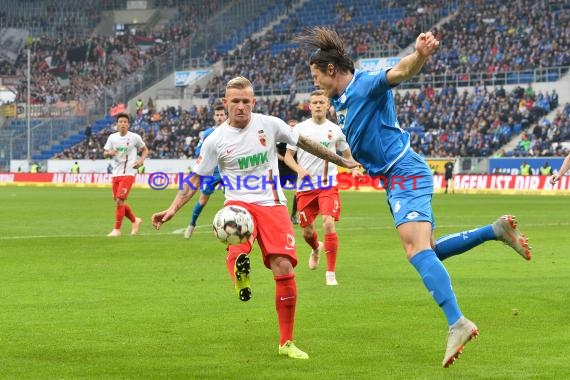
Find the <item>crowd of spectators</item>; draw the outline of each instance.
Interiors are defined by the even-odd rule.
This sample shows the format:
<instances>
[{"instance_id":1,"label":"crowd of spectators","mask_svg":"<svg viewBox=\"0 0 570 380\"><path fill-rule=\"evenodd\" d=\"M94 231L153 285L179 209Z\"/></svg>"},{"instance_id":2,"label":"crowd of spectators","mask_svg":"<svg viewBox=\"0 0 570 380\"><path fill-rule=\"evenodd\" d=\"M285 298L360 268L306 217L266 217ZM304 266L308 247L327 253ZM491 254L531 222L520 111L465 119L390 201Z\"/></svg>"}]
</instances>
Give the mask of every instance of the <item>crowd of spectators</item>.
<instances>
[{"instance_id":1,"label":"crowd of spectators","mask_svg":"<svg viewBox=\"0 0 570 380\"><path fill-rule=\"evenodd\" d=\"M180 51L187 47L191 38L196 35L205 21L204 13L200 7L193 3L180 6L176 17L160 32L151 32L140 28L134 36L127 31L124 35L82 37L72 33L56 33L34 36L30 48L32 52L31 102L39 104L52 104L60 101L77 100L84 101L88 100L102 102L106 96L111 102L116 101L120 93L120 81L131 74L141 71L152 60L168 51ZM27 50L22 50L14 63L0 60L0 75L16 76L22 79L17 89L18 97L16 101L24 101L27 93L27 85L24 74L27 68ZM210 8L215 9L215 1L210 3ZM16 27L26 25L8 24ZM63 25L63 30L67 30L67 26Z\"/></svg>"},{"instance_id":2,"label":"crowd of spectators","mask_svg":"<svg viewBox=\"0 0 570 380\"><path fill-rule=\"evenodd\" d=\"M518 145L512 151L506 152L508 156L525 157L558 156L566 156L570 151L562 143L570 140L570 103L566 103L562 109L557 111L552 120L546 117L542 117L528 132L524 132Z\"/></svg>"},{"instance_id":3,"label":"crowd of spectators","mask_svg":"<svg viewBox=\"0 0 570 380\"><path fill-rule=\"evenodd\" d=\"M7 28L26 29L33 35L45 35L49 34L58 35L77 36L82 38L86 38L91 30L101 21L101 1L89 0L83 0L81 6L77 6L77 2L73 0L23 1L9 0L4 0L2 9L0 9L0 28Z\"/></svg>"},{"instance_id":4,"label":"crowd of spectators","mask_svg":"<svg viewBox=\"0 0 570 380\"><path fill-rule=\"evenodd\" d=\"M465 3L449 21L432 29L443 42L439 51L423 69L424 76L442 75L451 80L467 81L472 73L485 73L491 79L503 79L507 72L570 66L570 8L561 4L559 8L552 6L557 2L537 2L530 0L522 0L517 2L479 1L471 4ZM236 75L249 75L255 78L254 85L264 93L285 93L296 90L295 82L310 80L309 73L302 64L303 58L294 46L278 53L271 50L274 44L291 43L304 26L302 14L298 12L289 18L289 24L282 33L275 33L273 29L260 37L248 39L226 58L228 63L223 74L212 79L202 92L204 97L210 92L221 93L221 85L229 77ZM445 2L434 2L428 5L418 4L407 7L405 16L401 20L373 23L353 24L359 19L352 16L355 10L336 6L339 16L334 26L346 43L347 52L354 60L367 56L370 51L391 52L393 48L401 49L413 43L417 35L423 31L420 26L428 24L430 17L446 6ZM347 24L345 18L350 16L352 23ZM396 2L392 6L404 5Z\"/></svg>"},{"instance_id":5,"label":"crowd of spectators","mask_svg":"<svg viewBox=\"0 0 570 380\"><path fill-rule=\"evenodd\" d=\"M192 20L196 20L200 10L196 7L189 6L179 10L179 15L170 26L170 33L151 36L161 40L161 44L148 50L141 49L130 36L104 38L96 37L88 41L70 37L57 38L48 36L38 37L32 47L34 72L32 87L33 101L40 103L64 100L83 94L92 98L101 99L105 90L112 96L115 91L113 86L118 80L140 68L151 58L160 54L179 39L180 34L186 37L198 30L198 25ZM297 75L290 75L291 65L277 64L279 69L270 75L265 71L255 76L259 86L276 86L289 88L294 80L307 79L306 70L296 70ZM252 59L246 64L251 67L251 62L265 62L265 67L270 66L274 67L275 60L281 61L282 56L274 57L266 54L268 46L275 40L270 35L259 43L248 41L243 46L241 52ZM69 50L84 47L88 52L83 59L69 61ZM369 38L369 32L374 34L376 29L369 24L368 31L356 30L351 33L359 35L358 39L364 41ZM211 63L220 57L210 50L205 53ZM24 68L26 58L22 53L15 67ZM226 76L243 71L243 67L238 66L228 70ZM0 74L14 74L15 70L3 65ZM70 77L69 81L62 80L63 77ZM213 85L221 81L215 78ZM384 25L386 30L390 30L389 25ZM27 85L22 83L20 90ZM26 91L19 91L21 95ZM206 90L211 90L211 85Z\"/></svg>"},{"instance_id":6,"label":"crowd of spectators","mask_svg":"<svg viewBox=\"0 0 570 380\"><path fill-rule=\"evenodd\" d=\"M186 110L179 107L170 107L157 111L150 109L146 109L134 119L131 130L141 135L146 142L150 150L149 158L182 159L193 158L195 149L202 132L210 126L214 125L212 104L205 106L193 106ZM103 159L103 148L109 134L116 132L113 122L109 124L97 134L92 134L88 126L85 141L66 149L53 158L57 159ZM281 99L259 98L257 102L255 111L279 117L285 120L293 119L302 120L311 116L307 102L299 103L291 103L285 98Z\"/></svg>"},{"instance_id":7,"label":"crowd of spectators","mask_svg":"<svg viewBox=\"0 0 570 380\"><path fill-rule=\"evenodd\" d=\"M551 145L569 137L567 108L551 122L542 117L553 108L555 94L530 93L520 87L510 95L501 87L491 90L484 86L477 87L471 92L445 86L438 90L428 87L413 91L397 91L401 126L411 131L413 148L427 156L485 156L491 154L517 134L532 125L537 125L523 137L523 144L507 154L532 155L559 154ZM562 6L558 11L551 11L552 2L534 2L522 0L505 7L502 2L482 0L471 6L465 4L455 16L435 30L444 42L439 52L425 67L427 73L494 72L570 64L568 48L569 11ZM73 36L59 38L45 35L34 38L33 48L32 101L39 103L55 103L61 100L99 100L106 96L115 97L118 90L115 85L124 77L140 69L154 57L181 46L201 30L203 10L191 4L179 5L179 13L162 32L83 39ZM213 99L222 96L227 79L241 74L253 80L258 95L263 95L263 88L289 95L278 100L260 99L256 111L274 115L287 120L293 118L300 120L308 116L307 104L295 104L296 83L310 80L305 58L299 49L287 49L274 54L272 46L277 43L290 42L303 26L302 13L290 11L289 25L283 33L268 32L261 37L251 38L223 57L227 63L222 75L216 76L203 88L198 88L195 94ZM368 51L392 46L400 48L411 44L433 13L445 5L446 1L434 1L428 6L418 3L406 8L406 15L400 20L357 25L355 8L334 7L338 17L335 26L347 44L347 52L355 59L366 55ZM160 122L139 118L138 125L156 158L191 158L201 130L212 124L208 107L186 110L170 108L159 112ZM59 154L60 158L96 158L100 154L101 142L112 131L108 129L102 134L90 136L86 142ZM14 66L0 61L0 75L22 74L26 57L22 53ZM203 53L210 63L222 58L218 52L211 49ZM26 92L23 82L18 91L21 102ZM156 41L149 47L141 47L141 41ZM83 51L83 59L69 59L78 52ZM402 5L400 1L393 1L393 6Z\"/></svg>"},{"instance_id":8,"label":"crowd of spectators","mask_svg":"<svg viewBox=\"0 0 570 380\"><path fill-rule=\"evenodd\" d=\"M525 88L517 87L508 94L501 86L492 89L482 86L469 91L446 86L440 89L426 88L419 90L400 90L395 93L400 125L411 134L411 145L420 154L429 157L476 157L493 155L514 136L522 132L522 142L512 151L499 153L506 156L560 156L568 153L559 143L570 139L570 107L567 103L552 121L545 117L550 109L557 107L558 95L554 89L550 93L535 92L530 85ZM153 111L146 111L135 120L132 128L143 136L150 149L150 157L183 159L194 157L194 151L202 131L213 124L211 106L198 107L194 106L187 110L173 107L159 111L157 117L151 117ZM275 116L285 120L295 119L300 121L310 117L308 102L296 102L286 97L272 99L259 97L255 111ZM83 158L102 158L102 147L108 135L114 131L111 123L104 131L61 153L56 158L78 159Z\"/></svg>"},{"instance_id":9,"label":"crowd of spectators","mask_svg":"<svg viewBox=\"0 0 570 380\"><path fill-rule=\"evenodd\" d=\"M488 156L497 151L519 133L526 130L545 118L550 109L558 106L558 93L554 90L546 94L536 93L530 85L525 89L519 86L508 94L503 87L497 87L491 90L484 86L476 87L471 91L465 90L461 92L455 87L444 87L438 90L426 88L418 92L410 91L396 93L396 101L401 125L411 133L411 145L422 155L433 157L451 157ZM540 155L551 153L549 148L541 151ZM552 143L552 138L547 141Z\"/></svg>"},{"instance_id":10,"label":"crowd of spectators","mask_svg":"<svg viewBox=\"0 0 570 380\"><path fill-rule=\"evenodd\" d=\"M258 93L265 94L282 94L296 91L296 82L312 80L306 66L306 57L293 41L306 25L299 18L303 17L298 12L288 17L288 24L281 34L272 29L258 37L250 37L224 57L226 65L222 74L215 77L202 89L196 94L206 98L210 93L223 94L224 85L229 78L239 75L251 78ZM413 43L418 34L423 31L421 25L428 25L434 13L440 12L447 4L443 1L435 1L428 5L417 5L404 7L405 1L393 1L387 8L401 7L406 9L406 13L402 19L394 20L382 20L378 22L358 24L358 18L354 17L354 5L347 9L339 2L333 9L339 14L333 26L346 43L346 50L353 60L368 56L372 52L392 51L395 55L403 48ZM273 45L286 43L291 46L280 51L274 51ZM345 22L348 16L354 23Z\"/></svg>"},{"instance_id":11,"label":"crowd of spectators","mask_svg":"<svg viewBox=\"0 0 570 380\"><path fill-rule=\"evenodd\" d=\"M532 70L543 68L570 66L570 8L566 2L548 1L521 0L512 2L492 1L462 2L462 6L454 17L435 29L443 42L440 49L425 67L423 72L435 74L464 75L485 72L491 77L511 71Z\"/></svg>"},{"instance_id":12,"label":"crowd of spectators","mask_svg":"<svg viewBox=\"0 0 570 380\"><path fill-rule=\"evenodd\" d=\"M470 5L466 3L449 21L435 29L444 43L438 53L425 67L424 74L468 75L475 72L486 72L493 76L506 71L570 65L569 40L570 11L566 9L552 11L552 2L534 2L530 0L522 0L508 5L494 1L480 1ZM163 32L153 33L140 31L144 38L161 42L142 47L132 35L84 38L69 34L35 36L33 46L32 102L42 103L87 98L100 100L106 95L115 101L119 94L118 81L141 69L152 59L171 49L180 49L193 36L199 35L206 16L217 10L216 2L210 2L210 11L205 13L202 8L192 3L180 5L178 15ZM205 97L213 93L217 96L223 93L223 85L231 76L242 75L249 77L261 94L297 92L297 82L311 80L300 51L294 47L276 53L271 48L275 43L291 42L304 26L302 9L289 15L289 25L281 34L270 30L261 37L247 39L234 51L223 56L227 62L223 74L214 78L203 88L197 89L196 94ZM422 27L431 23L432 17L448 5L446 1L420 2L404 7L405 1L393 1L387 7L401 7L406 11L402 19L359 24L355 4L346 9L340 4L333 7L338 14L334 26L347 43L347 52L355 59L365 56L371 51L400 49L412 44ZM22 75L26 65L26 56L23 51L15 65L0 63L0 75ZM202 55L211 63L223 58L216 50L209 49ZM87 50L79 59L69 60L69 54L78 50ZM19 101L23 100L26 84L24 80L18 89ZM86 14L95 20L94 9L87 7ZM57 8L47 3L46 16Z\"/></svg>"}]
</instances>

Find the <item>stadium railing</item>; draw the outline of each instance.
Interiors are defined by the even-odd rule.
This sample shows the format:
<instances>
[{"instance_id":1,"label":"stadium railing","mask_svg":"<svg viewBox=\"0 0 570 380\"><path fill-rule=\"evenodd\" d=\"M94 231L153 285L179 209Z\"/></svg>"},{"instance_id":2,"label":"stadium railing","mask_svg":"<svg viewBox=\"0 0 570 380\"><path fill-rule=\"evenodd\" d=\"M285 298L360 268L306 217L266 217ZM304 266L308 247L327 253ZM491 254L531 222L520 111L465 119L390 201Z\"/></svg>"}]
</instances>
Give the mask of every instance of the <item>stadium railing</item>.
<instances>
[{"instance_id":1,"label":"stadium railing","mask_svg":"<svg viewBox=\"0 0 570 380\"><path fill-rule=\"evenodd\" d=\"M516 84L521 84L528 85L529 83L546 82L554 82L561 78L570 70L570 66L543 68L532 70L518 71L495 73L489 73L485 72L473 73L435 74L423 73L399 85L398 89L418 89L422 87L429 87L440 88L445 86L450 87L470 87L483 85L492 86L500 86ZM291 94L293 88L296 94L311 93L314 89L314 85L312 80L298 80L292 84L280 83L265 85L256 85L254 82L254 89L257 96L278 96ZM220 98L224 93L224 88L218 88L202 94L203 99L213 95ZM240 61L242 58L235 56L233 62Z\"/></svg>"}]
</instances>

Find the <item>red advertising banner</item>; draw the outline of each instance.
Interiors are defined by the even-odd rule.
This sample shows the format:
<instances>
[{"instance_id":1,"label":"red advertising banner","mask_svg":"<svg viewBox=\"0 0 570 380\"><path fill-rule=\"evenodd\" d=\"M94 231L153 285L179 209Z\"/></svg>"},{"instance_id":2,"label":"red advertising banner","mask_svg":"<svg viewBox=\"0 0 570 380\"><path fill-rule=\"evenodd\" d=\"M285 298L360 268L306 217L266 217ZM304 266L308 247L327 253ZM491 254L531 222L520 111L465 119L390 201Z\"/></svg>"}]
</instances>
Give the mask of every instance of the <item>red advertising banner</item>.
<instances>
[{"instance_id":1,"label":"red advertising banner","mask_svg":"<svg viewBox=\"0 0 570 380\"><path fill-rule=\"evenodd\" d=\"M492 175L455 175L452 189L458 193L476 193L480 192L511 193L531 193L570 194L570 176L563 176L557 184L551 185L548 176ZM112 178L110 174L100 173L81 173L77 174L67 173L0 173L0 186L10 185L65 186L111 186ZM187 176L187 173L158 173L136 174L135 179L135 186L142 188L162 189L167 187L176 188L182 176ZM373 191L384 191L383 183L366 176L353 178L349 173L338 173L338 186L340 190ZM445 181L442 175L434 175L434 190L439 193L445 186ZM413 186L413 181L408 183Z\"/></svg>"},{"instance_id":2,"label":"red advertising banner","mask_svg":"<svg viewBox=\"0 0 570 380\"><path fill-rule=\"evenodd\" d=\"M550 185L549 176L531 175L533 176L509 175L456 175L454 178L454 187L456 191L483 190L491 190L498 191L502 190L519 191L564 190L570 190L570 176L563 176L559 182L554 185Z\"/></svg>"},{"instance_id":3,"label":"red advertising banner","mask_svg":"<svg viewBox=\"0 0 570 380\"><path fill-rule=\"evenodd\" d=\"M109 186L113 183L111 174L101 173L79 173L75 174L71 173L0 173L0 186L9 184L16 185L31 185L46 186L50 185L57 186ZM135 174L135 184L139 187L149 187L149 179L155 173ZM177 186L178 184L180 173L159 173L170 186Z\"/></svg>"}]
</instances>

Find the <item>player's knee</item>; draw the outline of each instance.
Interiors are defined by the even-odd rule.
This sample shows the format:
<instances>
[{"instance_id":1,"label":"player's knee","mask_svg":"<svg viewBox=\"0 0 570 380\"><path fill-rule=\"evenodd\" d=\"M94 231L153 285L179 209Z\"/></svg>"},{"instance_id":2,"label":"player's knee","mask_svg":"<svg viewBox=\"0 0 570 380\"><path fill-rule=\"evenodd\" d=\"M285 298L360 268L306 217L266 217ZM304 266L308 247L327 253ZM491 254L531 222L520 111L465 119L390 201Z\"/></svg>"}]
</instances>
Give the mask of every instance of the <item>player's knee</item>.
<instances>
[{"instance_id":1,"label":"player's knee","mask_svg":"<svg viewBox=\"0 0 570 380\"><path fill-rule=\"evenodd\" d=\"M408 260L408 261L412 259L412 257L418 252L414 252L414 250L413 245L404 243L403 245L406 256L406 257Z\"/></svg>"},{"instance_id":2,"label":"player's knee","mask_svg":"<svg viewBox=\"0 0 570 380\"><path fill-rule=\"evenodd\" d=\"M323 229L325 232L326 233L333 233L335 230L335 222L333 217L328 215L324 215L323 218Z\"/></svg>"},{"instance_id":3,"label":"player's knee","mask_svg":"<svg viewBox=\"0 0 570 380\"><path fill-rule=\"evenodd\" d=\"M302 232L303 236L305 239L309 239L312 238L314 231L313 227L312 225L308 225L310 226L303 227Z\"/></svg>"},{"instance_id":4,"label":"player's knee","mask_svg":"<svg viewBox=\"0 0 570 380\"><path fill-rule=\"evenodd\" d=\"M408 261L412 259L415 255L427 249L434 249L429 246L426 244L422 243L418 244L418 242L410 241L407 242L403 241L402 244Z\"/></svg>"},{"instance_id":5,"label":"player's knee","mask_svg":"<svg viewBox=\"0 0 570 380\"><path fill-rule=\"evenodd\" d=\"M285 255L281 255L275 254L270 256L269 260L271 271L272 269L273 274L278 276L281 275L291 274L295 272L294 271L293 265L290 258Z\"/></svg>"}]
</instances>

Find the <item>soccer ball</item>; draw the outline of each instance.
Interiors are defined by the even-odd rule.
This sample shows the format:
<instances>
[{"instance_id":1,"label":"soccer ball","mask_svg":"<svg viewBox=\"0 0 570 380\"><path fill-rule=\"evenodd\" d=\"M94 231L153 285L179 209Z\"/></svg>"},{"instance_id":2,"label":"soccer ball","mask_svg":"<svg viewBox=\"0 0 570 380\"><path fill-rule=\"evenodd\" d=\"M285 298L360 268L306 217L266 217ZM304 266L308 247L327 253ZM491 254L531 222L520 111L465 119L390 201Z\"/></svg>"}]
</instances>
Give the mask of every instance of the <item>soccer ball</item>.
<instances>
[{"instance_id":1,"label":"soccer ball","mask_svg":"<svg viewBox=\"0 0 570 380\"><path fill-rule=\"evenodd\" d=\"M235 245L246 242L250 237L253 232L254 225L253 220L249 212L245 208L234 205L230 205L224 207L216 213L213 222L213 228L215 236L225 245Z\"/></svg>"}]
</instances>

